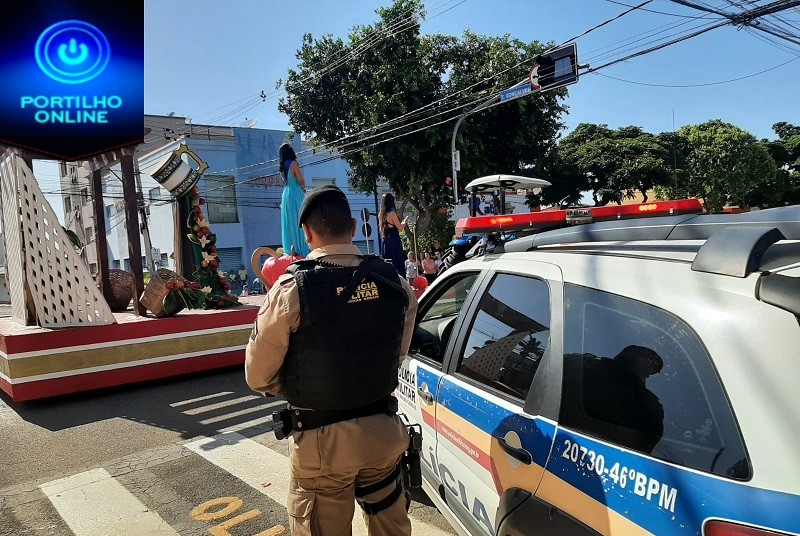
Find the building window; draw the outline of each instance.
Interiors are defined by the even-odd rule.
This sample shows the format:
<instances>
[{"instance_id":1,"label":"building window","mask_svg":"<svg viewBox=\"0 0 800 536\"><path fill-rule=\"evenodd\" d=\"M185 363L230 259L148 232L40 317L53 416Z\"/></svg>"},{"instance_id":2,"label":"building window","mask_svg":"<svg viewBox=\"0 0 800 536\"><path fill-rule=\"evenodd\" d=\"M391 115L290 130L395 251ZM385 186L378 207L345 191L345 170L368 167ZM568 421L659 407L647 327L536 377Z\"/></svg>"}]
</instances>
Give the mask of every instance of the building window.
<instances>
[{"instance_id":1,"label":"building window","mask_svg":"<svg viewBox=\"0 0 800 536\"><path fill-rule=\"evenodd\" d=\"M168 258L168 254L164 253L161 253L160 256L160 264L159 262L160 267L167 268L169 262Z\"/></svg>"},{"instance_id":2,"label":"building window","mask_svg":"<svg viewBox=\"0 0 800 536\"><path fill-rule=\"evenodd\" d=\"M205 198L208 206L208 217L209 223L238 223L238 214L235 182L233 176L206 176L205 180L206 188Z\"/></svg>"},{"instance_id":3,"label":"building window","mask_svg":"<svg viewBox=\"0 0 800 536\"><path fill-rule=\"evenodd\" d=\"M71 205L71 197L67 195L64 199L64 204L63 202L65 214L69 214L70 213L72 208Z\"/></svg>"},{"instance_id":4,"label":"building window","mask_svg":"<svg viewBox=\"0 0 800 536\"><path fill-rule=\"evenodd\" d=\"M89 199L88 188L82 188L81 190L82 204L85 204L89 202Z\"/></svg>"},{"instance_id":5,"label":"building window","mask_svg":"<svg viewBox=\"0 0 800 536\"><path fill-rule=\"evenodd\" d=\"M112 261L112 268L116 269L120 269L120 261L115 259L115 260Z\"/></svg>"},{"instance_id":6,"label":"building window","mask_svg":"<svg viewBox=\"0 0 800 536\"><path fill-rule=\"evenodd\" d=\"M316 188L321 187L327 185L335 185L336 183L335 178L327 178L313 177L311 187Z\"/></svg>"},{"instance_id":7,"label":"building window","mask_svg":"<svg viewBox=\"0 0 800 536\"><path fill-rule=\"evenodd\" d=\"M112 205L107 205L105 208L105 213L106 221L110 221L112 218L116 213L114 210L114 206Z\"/></svg>"},{"instance_id":8,"label":"building window","mask_svg":"<svg viewBox=\"0 0 800 536\"><path fill-rule=\"evenodd\" d=\"M157 187L149 189L148 195L150 200L153 201L157 201L161 199L160 188Z\"/></svg>"},{"instance_id":9,"label":"building window","mask_svg":"<svg viewBox=\"0 0 800 536\"><path fill-rule=\"evenodd\" d=\"M85 231L85 234L86 244L88 244L94 241L94 228L92 227L86 227L84 231Z\"/></svg>"}]
</instances>

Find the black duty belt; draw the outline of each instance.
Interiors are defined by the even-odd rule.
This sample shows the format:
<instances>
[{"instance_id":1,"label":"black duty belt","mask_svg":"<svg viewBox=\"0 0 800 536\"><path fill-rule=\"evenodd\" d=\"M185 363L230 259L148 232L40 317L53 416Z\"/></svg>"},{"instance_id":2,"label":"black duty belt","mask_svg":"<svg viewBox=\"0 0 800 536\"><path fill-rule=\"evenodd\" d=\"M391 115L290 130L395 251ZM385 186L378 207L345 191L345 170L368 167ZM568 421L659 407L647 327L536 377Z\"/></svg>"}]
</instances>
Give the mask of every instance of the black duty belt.
<instances>
[{"instance_id":1,"label":"black duty belt","mask_svg":"<svg viewBox=\"0 0 800 536\"><path fill-rule=\"evenodd\" d=\"M389 396L367 405L343 410L328 411L293 409L284 409L272 415L273 421L281 423L281 427L275 430L276 438L280 440L288 436L291 432L311 430L339 422L380 414L395 415L398 409L397 399L393 396Z\"/></svg>"}]
</instances>

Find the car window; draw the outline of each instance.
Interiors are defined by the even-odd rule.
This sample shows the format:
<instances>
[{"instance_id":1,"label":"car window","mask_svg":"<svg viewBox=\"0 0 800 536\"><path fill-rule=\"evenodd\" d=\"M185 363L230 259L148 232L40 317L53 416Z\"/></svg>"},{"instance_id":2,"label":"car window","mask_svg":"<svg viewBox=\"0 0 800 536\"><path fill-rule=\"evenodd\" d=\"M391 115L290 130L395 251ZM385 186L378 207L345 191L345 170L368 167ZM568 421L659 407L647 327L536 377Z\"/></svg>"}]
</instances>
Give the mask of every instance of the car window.
<instances>
[{"instance_id":1,"label":"car window","mask_svg":"<svg viewBox=\"0 0 800 536\"><path fill-rule=\"evenodd\" d=\"M449 338L457 317L463 306L478 276L478 272L470 272L451 275L449 280L437 286L435 293L424 305L418 313L418 324L412 339L411 350L416 353L437 362L442 363Z\"/></svg>"},{"instance_id":2,"label":"car window","mask_svg":"<svg viewBox=\"0 0 800 536\"><path fill-rule=\"evenodd\" d=\"M565 285L566 310L565 321L564 378L560 421L563 425L670 462L725 476L742 479L749 478L750 470L743 442L731 408L709 356L694 332L685 322L665 311L638 301L574 285Z\"/></svg>"},{"instance_id":3,"label":"car window","mask_svg":"<svg viewBox=\"0 0 800 536\"><path fill-rule=\"evenodd\" d=\"M488 386L521 399L525 399L541 359L549 342L550 310L549 289L547 283L535 278L501 273L496 276L481 299L470 327L467 341L456 372Z\"/></svg>"}]
</instances>

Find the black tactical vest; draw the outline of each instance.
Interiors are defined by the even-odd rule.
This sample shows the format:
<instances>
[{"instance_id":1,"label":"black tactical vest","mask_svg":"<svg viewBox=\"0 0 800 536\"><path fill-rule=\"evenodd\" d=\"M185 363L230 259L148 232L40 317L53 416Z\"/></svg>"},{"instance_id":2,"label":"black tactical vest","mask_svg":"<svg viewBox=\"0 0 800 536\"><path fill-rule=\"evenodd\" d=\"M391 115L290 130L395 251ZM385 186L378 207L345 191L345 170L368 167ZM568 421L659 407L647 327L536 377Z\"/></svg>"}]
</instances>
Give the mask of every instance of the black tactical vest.
<instances>
[{"instance_id":1,"label":"black tactical vest","mask_svg":"<svg viewBox=\"0 0 800 536\"><path fill-rule=\"evenodd\" d=\"M359 267L343 267L320 260L301 260L290 266L288 272L294 275L300 298L300 323L298 329L291 334L288 353L281 371L281 381L285 398L292 406L322 411L348 409L367 405L389 395L397 385L400 348L409 296L402 286L395 268L378 257L366 256ZM349 300L339 296L352 287Z\"/></svg>"}]
</instances>

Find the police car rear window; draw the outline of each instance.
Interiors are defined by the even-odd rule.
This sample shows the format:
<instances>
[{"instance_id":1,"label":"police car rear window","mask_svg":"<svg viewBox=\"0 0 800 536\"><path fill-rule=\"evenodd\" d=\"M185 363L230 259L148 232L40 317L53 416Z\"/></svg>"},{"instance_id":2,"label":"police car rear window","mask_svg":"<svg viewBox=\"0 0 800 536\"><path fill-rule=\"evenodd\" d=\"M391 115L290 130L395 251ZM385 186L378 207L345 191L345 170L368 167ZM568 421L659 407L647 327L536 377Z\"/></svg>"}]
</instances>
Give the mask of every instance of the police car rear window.
<instances>
[{"instance_id":1,"label":"police car rear window","mask_svg":"<svg viewBox=\"0 0 800 536\"><path fill-rule=\"evenodd\" d=\"M608 441L619 446L639 451L670 462L730 478L749 479L751 472L741 434L718 376L705 349L692 329L680 319L661 309L627 298L567 283L565 287L564 379L560 421L562 425Z\"/></svg>"}]
</instances>

